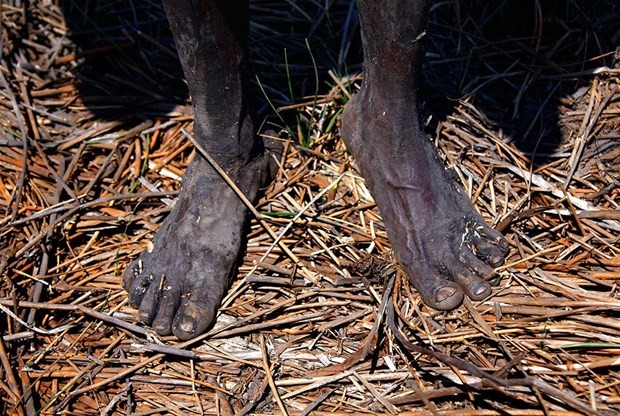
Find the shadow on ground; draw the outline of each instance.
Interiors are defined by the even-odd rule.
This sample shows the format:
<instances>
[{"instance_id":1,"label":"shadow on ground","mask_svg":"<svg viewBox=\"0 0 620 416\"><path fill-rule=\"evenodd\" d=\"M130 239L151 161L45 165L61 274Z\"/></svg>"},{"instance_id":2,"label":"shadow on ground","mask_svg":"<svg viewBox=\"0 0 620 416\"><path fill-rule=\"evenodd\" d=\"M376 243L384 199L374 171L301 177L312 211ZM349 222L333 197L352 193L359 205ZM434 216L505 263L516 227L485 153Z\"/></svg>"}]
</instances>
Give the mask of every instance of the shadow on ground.
<instances>
[{"instance_id":1,"label":"shadow on ground","mask_svg":"<svg viewBox=\"0 0 620 416\"><path fill-rule=\"evenodd\" d=\"M137 2L133 1L112 2L83 0L64 0L60 2L69 30L69 37L78 47L77 84L84 102L97 117L103 119L162 117L180 103L186 102L188 94L168 24L160 1ZM256 75L254 82L253 102L259 117L266 117L276 107L296 102L303 97L325 90L328 68L342 74L352 39L359 41L355 9L349 1L332 1L329 9L308 1L300 6L291 2L258 0L251 2L252 13L250 47L251 59ZM352 54L354 62L361 62L361 50L358 44Z\"/></svg>"},{"instance_id":2,"label":"shadow on ground","mask_svg":"<svg viewBox=\"0 0 620 416\"><path fill-rule=\"evenodd\" d=\"M495 126L501 128L505 136L536 165L544 165L563 142L562 128L558 123L558 111L562 104L570 104L577 96L586 93L579 88L590 84L598 67L613 67L619 57L613 52L620 39L620 6L615 1L568 1L506 0L498 2L477 1L460 1L434 2L429 31L425 89L428 106L435 117L442 119L452 113L454 103L460 98L469 97L472 104Z\"/></svg>"},{"instance_id":3,"label":"shadow on ground","mask_svg":"<svg viewBox=\"0 0 620 416\"><path fill-rule=\"evenodd\" d=\"M61 0L60 4L67 25L69 38L77 47L77 66L73 68L82 100L96 118L107 120L132 119L136 122L144 118L162 118L178 104L185 102L188 94L166 17L160 1L117 1Z\"/></svg>"},{"instance_id":4,"label":"shadow on ground","mask_svg":"<svg viewBox=\"0 0 620 416\"><path fill-rule=\"evenodd\" d=\"M506 0L499 2L453 0L433 3L427 39L426 83L423 87L426 107L432 116L431 126L450 115L457 100L467 96L493 126L501 128L506 137L537 164L544 164L562 142L562 132L558 122L558 106L579 92L580 87L589 83L594 69L613 65L618 55L611 52L619 39L620 6L614 0L568 1ZM63 0L61 4L72 40L78 47L75 70L82 99L96 118L104 120L121 118L135 124L146 118L164 118L176 105L187 103L187 93L164 12L159 2ZM362 58L355 7L350 0L336 0L318 3L309 1L297 2L257 0L252 2L252 15L250 44L256 76L254 97L257 112L261 117L268 116L278 125L304 123L291 113L283 112L280 119L275 117L273 108L298 102L304 97L326 92L333 82L326 71L341 75L360 71Z\"/></svg>"}]
</instances>

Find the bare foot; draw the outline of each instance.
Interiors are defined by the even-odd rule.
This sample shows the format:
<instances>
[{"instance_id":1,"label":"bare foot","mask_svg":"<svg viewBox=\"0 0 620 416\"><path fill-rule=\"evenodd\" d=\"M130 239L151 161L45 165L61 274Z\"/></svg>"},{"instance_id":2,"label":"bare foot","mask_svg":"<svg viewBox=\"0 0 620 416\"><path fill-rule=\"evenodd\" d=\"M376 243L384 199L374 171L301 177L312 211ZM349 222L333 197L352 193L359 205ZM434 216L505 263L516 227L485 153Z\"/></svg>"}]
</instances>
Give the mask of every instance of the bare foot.
<instances>
[{"instance_id":1,"label":"bare foot","mask_svg":"<svg viewBox=\"0 0 620 416\"><path fill-rule=\"evenodd\" d=\"M426 304L436 309L449 310L459 306L463 299L463 293L475 300L483 299L491 293L491 287L484 277L492 273L493 268L502 264L508 244L501 234L490 228L464 195L449 178L433 144L420 129L413 99L395 96L365 84L347 105L342 120L342 133L348 148L356 159L382 214L388 235L399 262Z\"/></svg>"},{"instance_id":2,"label":"bare foot","mask_svg":"<svg viewBox=\"0 0 620 416\"><path fill-rule=\"evenodd\" d=\"M154 238L154 249L151 253L145 250L135 262L124 272L123 285L128 292L131 306L138 308L140 319L153 327L158 334L165 335L172 333L182 341L202 334L213 322L222 299L229 287L231 277L235 272L248 210L231 188L205 160L198 155L184 176L181 192L173 209ZM270 155L269 152L243 165L230 169L228 173L248 199L253 200L260 186L265 182Z\"/></svg>"}]
</instances>

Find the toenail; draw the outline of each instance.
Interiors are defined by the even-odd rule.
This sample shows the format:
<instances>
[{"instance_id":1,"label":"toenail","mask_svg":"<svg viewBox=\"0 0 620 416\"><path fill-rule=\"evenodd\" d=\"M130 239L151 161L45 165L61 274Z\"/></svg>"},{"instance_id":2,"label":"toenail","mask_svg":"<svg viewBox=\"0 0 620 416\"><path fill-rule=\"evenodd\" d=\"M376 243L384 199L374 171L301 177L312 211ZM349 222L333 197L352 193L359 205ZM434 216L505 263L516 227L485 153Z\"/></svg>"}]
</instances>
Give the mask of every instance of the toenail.
<instances>
[{"instance_id":1,"label":"toenail","mask_svg":"<svg viewBox=\"0 0 620 416\"><path fill-rule=\"evenodd\" d=\"M195 332L196 324L196 320L188 316L184 316L179 320L178 329L186 333L191 333Z\"/></svg>"},{"instance_id":2,"label":"toenail","mask_svg":"<svg viewBox=\"0 0 620 416\"><path fill-rule=\"evenodd\" d=\"M437 303L442 303L447 299L451 298L457 291L457 289L453 287L449 286L444 286L437 290L435 297Z\"/></svg>"},{"instance_id":3,"label":"toenail","mask_svg":"<svg viewBox=\"0 0 620 416\"><path fill-rule=\"evenodd\" d=\"M480 285L476 287L473 294L477 297L480 297L484 295L487 291L488 290L486 285Z\"/></svg>"}]
</instances>

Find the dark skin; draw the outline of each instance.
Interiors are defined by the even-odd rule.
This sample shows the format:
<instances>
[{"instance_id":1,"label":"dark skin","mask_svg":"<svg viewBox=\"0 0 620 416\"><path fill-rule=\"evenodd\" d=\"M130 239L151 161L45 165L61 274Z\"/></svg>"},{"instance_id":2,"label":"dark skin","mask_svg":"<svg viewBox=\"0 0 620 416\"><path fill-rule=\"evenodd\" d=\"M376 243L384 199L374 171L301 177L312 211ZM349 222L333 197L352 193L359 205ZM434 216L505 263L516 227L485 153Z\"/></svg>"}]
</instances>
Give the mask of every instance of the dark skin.
<instances>
[{"instance_id":1,"label":"dark skin","mask_svg":"<svg viewBox=\"0 0 620 416\"><path fill-rule=\"evenodd\" d=\"M355 158L378 205L397 259L426 304L436 309L449 310L459 306L465 295L477 301L491 294L491 288L484 278L503 262L508 245L503 237L487 225L468 200L449 178L433 144L419 126L417 111L417 94L419 59L423 55L418 41L425 29L428 1L394 0L384 1L358 0L365 61L365 77L361 91L347 104L342 119L342 134L348 148ZM181 193L173 211L155 237L153 253L144 252L124 274L124 287L128 290L131 305L139 309L140 318L161 335L173 334L183 340L199 335L211 325L234 272L248 210L225 182L204 159L197 157L184 177ZM196 139L239 186L250 199L254 198L266 175L270 154L255 136L246 106L245 42L247 37L247 3L231 1L184 1L164 0L194 105Z\"/></svg>"}]
</instances>

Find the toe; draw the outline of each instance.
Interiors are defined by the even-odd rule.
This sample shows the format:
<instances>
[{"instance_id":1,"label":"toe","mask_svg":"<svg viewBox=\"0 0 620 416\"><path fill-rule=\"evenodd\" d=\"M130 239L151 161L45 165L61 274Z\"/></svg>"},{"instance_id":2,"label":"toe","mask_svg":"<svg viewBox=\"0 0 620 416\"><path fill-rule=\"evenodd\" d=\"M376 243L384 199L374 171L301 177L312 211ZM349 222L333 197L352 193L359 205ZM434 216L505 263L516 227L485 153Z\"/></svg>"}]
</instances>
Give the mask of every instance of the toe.
<instances>
[{"instance_id":1,"label":"toe","mask_svg":"<svg viewBox=\"0 0 620 416\"><path fill-rule=\"evenodd\" d=\"M217 300L206 297L204 301L193 300L191 295L187 295L175 317L172 326L172 331L176 337L182 340L188 340L203 333L209 327L216 317L217 309L221 301L221 297Z\"/></svg>"},{"instance_id":2,"label":"toe","mask_svg":"<svg viewBox=\"0 0 620 416\"><path fill-rule=\"evenodd\" d=\"M463 250L460 255L460 259L464 265L474 272L477 276L482 277L486 277L492 275L494 270L493 267L488 264L484 261L480 259L468 250Z\"/></svg>"},{"instance_id":3,"label":"toe","mask_svg":"<svg viewBox=\"0 0 620 416\"><path fill-rule=\"evenodd\" d=\"M154 279L152 274L148 273L141 273L135 277L129 286L128 290L129 294L129 304L134 308L139 308L141 305L146 293L149 289Z\"/></svg>"},{"instance_id":4,"label":"toe","mask_svg":"<svg viewBox=\"0 0 620 416\"><path fill-rule=\"evenodd\" d=\"M165 286L162 290L159 299L158 310L152 325L153 329L160 335L169 335L172 331L172 325L173 319L180 303L181 296L180 295L180 291L177 286Z\"/></svg>"},{"instance_id":5,"label":"toe","mask_svg":"<svg viewBox=\"0 0 620 416\"><path fill-rule=\"evenodd\" d=\"M495 245L485 239L481 238L475 238L474 243L477 255L484 260L490 265L494 267L500 266L504 261L504 257L502 251Z\"/></svg>"},{"instance_id":6,"label":"toe","mask_svg":"<svg viewBox=\"0 0 620 416\"><path fill-rule=\"evenodd\" d=\"M491 294L491 288L489 283L474 274L461 263L452 263L449 268L449 272L452 277L454 282L458 284L468 297L474 300L481 300Z\"/></svg>"},{"instance_id":7,"label":"toe","mask_svg":"<svg viewBox=\"0 0 620 416\"><path fill-rule=\"evenodd\" d=\"M509 247L508 241L506 239L501 233L497 231L485 224L478 231L479 236L487 241L497 248L501 253L503 255L507 254Z\"/></svg>"},{"instance_id":8,"label":"toe","mask_svg":"<svg viewBox=\"0 0 620 416\"><path fill-rule=\"evenodd\" d=\"M156 279L151 279L150 285L144 294L139 305L139 318L145 323L150 325L156 317L159 307L162 288L161 284L163 277Z\"/></svg>"},{"instance_id":9,"label":"toe","mask_svg":"<svg viewBox=\"0 0 620 416\"><path fill-rule=\"evenodd\" d=\"M424 302L434 308L440 310L451 310L456 308L463 302L463 293L461 289L452 282L442 279L441 284L436 287L432 292L433 300Z\"/></svg>"},{"instance_id":10,"label":"toe","mask_svg":"<svg viewBox=\"0 0 620 416\"><path fill-rule=\"evenodd\" d=\"M508 253L509 248L509 244L505 237L501 234L498 233L498 236L493 240L495 244L500 250L504 256Z\"/></svg>"},{"instance_id":11,"label":"toe","mask_svg":"<svg viewBox=\"0 0 620 416\"><path fill-rule=\"evenodd\" d=\"M440 310L451 310L457 307L462 303L463 297L463 292L459 285L441 276L438 272L428 268L419 275L410 278L411 282L419 293L424 303L430 307Z\"/></svg>"},{"instance_id":12,"label":"toe","mask_svg":"<svg viewBox=\"0 0 620 416\"><path fill-rule=\"evenodd\" d=\"M123 287L126 291L130 290L136 278L141 275L142 269L142 260L140 259L135 260L130 266L126 268L123 274L122 281Z\"/></svg>"}]
</instances>

